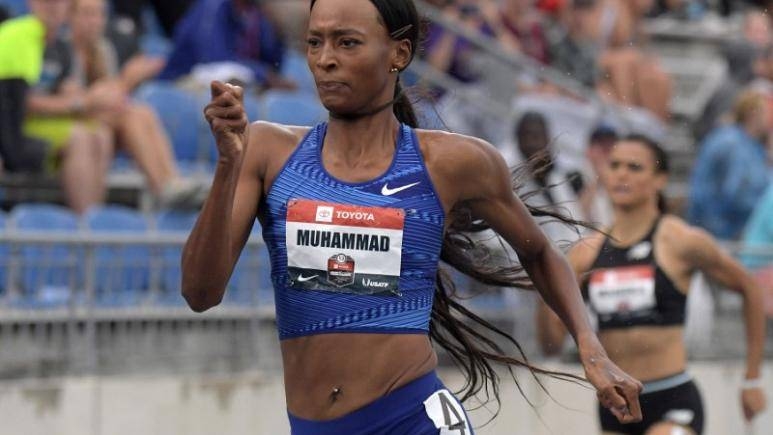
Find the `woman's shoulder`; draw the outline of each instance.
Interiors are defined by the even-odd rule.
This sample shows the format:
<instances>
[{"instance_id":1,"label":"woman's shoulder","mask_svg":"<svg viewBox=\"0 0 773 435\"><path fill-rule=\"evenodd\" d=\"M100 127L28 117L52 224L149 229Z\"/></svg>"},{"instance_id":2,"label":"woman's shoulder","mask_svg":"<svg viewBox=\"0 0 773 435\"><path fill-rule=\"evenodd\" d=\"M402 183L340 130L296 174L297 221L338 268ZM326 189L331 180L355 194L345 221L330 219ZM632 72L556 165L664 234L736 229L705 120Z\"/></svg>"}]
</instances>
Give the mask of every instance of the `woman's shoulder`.
<instances>
[{"instance_id":1,"label":"woman's shoulder","mask_svg":"<svg viewBox=\"0 0 773 435\"><path fill-rule=\"evenodd\" d=\"M571 247L567 253L567 258L572 266L576 273L583 273L589 270L598 256L606 239L605 233L597 232L593 232L575 243Z\"/></svg>"},{"instance_id":2,"label":"woman's shoulder","mask_svg":"<svg viewBox=\"0 0 773 435\"><path fill-rule=\"evenodd\" d=\"M500 161L505 161L497 149L487 141L476 137L439 130L429 130L417 129L416 133L422 153L429 167L436 166L445 170L454 171L460 170L467 171L478 169L485 169L487 165Z\"/></svg>"},{"instance_id":3,"label":"woman's shoulder","mask_svg":"<svg viewBox=\"0 0 773 435\"><path fill-rule=\"evenodd\" d=\"M660 218L660 223L657 230L656 237L664 238L666 240L677 241L682 237L689 236L697 232L702 231L698 228L692 226L681 218L675 215L669 214L665 214Z\"/></svg>"},{"instance_id":4,"label":"woman's shoulder","mask_svg":"<svg viewBox=\"0 0 773 435\"><path fill-rule=\"evenodd\" d=\"M307 126L292 126L264 121L255 121L250 124L249 130L250 134L250 140L255 139L267 144L267 146L281 146L285 147L290 146L293 148L299 144L312 128Z\"/></svg>"},{"instance_id":5,"label":"woman's shoulder","mask_svg":"<svg viewBox=\"0 0 773 435\"><path fill-rule=\"evenodd\" d=\"M685 256L689 256L694 254L708 245L713 245L715 242L710 233L703 229L689 224L679 217L674 215L664 215L661 219L660 224L655 235L655 241L659 244L663 244L668 247L670 251Z\"/></svg>"},{"instance_id":6,"label":"woman's shoulder","mask_svg":"<svg viewBox=\"0 0 773 435\"><path fill-rule=\"evenodd\" d=\"M265 180L273 180L297 147L312 128L311 127L291 126L263 121L255 121L249 125L248 149L253 149L248 152L248 159Z\"/></svg>"}]
</instances>

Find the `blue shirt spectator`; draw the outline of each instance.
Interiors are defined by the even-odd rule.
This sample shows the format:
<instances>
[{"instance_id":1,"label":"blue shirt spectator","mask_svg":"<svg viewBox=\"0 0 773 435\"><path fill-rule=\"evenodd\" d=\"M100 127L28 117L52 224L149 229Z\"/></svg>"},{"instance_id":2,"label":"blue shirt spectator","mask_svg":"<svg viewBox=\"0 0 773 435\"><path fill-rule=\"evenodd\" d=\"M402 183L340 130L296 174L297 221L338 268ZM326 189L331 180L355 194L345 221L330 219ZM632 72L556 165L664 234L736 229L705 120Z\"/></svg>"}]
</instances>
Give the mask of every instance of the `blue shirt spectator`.
<instances>
[{"instance_id":1,"label":"blue shirt spectator","mask_svg":"<svg viewBox=\"0 0 773 435\"><path fill-rule=\"evenodd\" d=\"M197 0L177 25L174 34L174 48L167 61L166 66L158 78L169 80L176 79L191 72L195 65L216 62L237 62L251 69L257 83L268 84L276 74L281 64L284 51L284 45L274 26L262 11L253 2L245 0Z\"/></svg>"},{"instance_id":2,"label":"blue shirt spectator","mask_svg":"<svg viewBox=\"0 0 773 435\"><path fill-rule=\"evenodd\" d=\"M773 247L773 186L770 186L757 206L754 210L751 216L744 232L743 243L745 247L753 249L760 249ZM744 264L751 269L755 269L769 265L773 265L773 249L769 249L769 252L761 253L756 251L747 253L741 257Z\"/></svg>"},{"instance_id":3,"label":"blue shirt spectator","mask_svg":"<svg viewBox=\"0 0 773 435\"><path fill-rule=\"evenodd\" d=\"M720 127L708 135L700 149L690 183L690 199L688 217L691 222L707 230L718 238L727 240L738 238L755 206L769 184L769 173L766 151L762 143L740 125L732 125Z\"/></svg>"}]
</instances>

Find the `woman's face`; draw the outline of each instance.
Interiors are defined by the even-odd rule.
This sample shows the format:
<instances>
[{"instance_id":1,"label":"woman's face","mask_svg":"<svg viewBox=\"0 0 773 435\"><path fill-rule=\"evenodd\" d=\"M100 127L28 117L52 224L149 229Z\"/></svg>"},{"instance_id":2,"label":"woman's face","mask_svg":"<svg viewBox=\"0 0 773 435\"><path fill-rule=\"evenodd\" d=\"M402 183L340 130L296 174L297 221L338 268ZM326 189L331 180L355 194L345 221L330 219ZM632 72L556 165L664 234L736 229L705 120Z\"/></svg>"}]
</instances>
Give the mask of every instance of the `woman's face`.
<instances>
[{"instance_id":1,"label":"woman's face","mask_svg":"<svg viewBox=\"0 0 773 435\"><path fill-rule=\"evenodd\" d=\"M94 41L101 37L104 32L106 24L106 13L104 0L75 0L72 18L72 31L78 38L90 41Z\"/></svg>"},{"instance_id":2,"label":"woman's face","mask_svg":"<svg viewBox=\"0 0 773 435\"><path fill-rule=\"evenodd\" d=\"M657 172L654 154L647 146L636 141L620 141L613 147L609 157L608 169L604 173L605 182L611 202L615 207L628 208L634 208L650 201L657 202L658 193L666 187L667 178L665 174Z\"/></svg>"},{"instance_id":3,"label":"woman's face","mask_svg":"<svg viewBox=\"0 0 773 435\"><path fill-rule=\"evenodd\" d=\"M407 40L398 42L391 39L376 7L368 0L318 0L312 8L307 36L307 61L315 80L321 101L326 108L333 113L342 115L363 113L393 99L396 74L389 71L395 66L401 70L406 67L410 59L411 46Z\"/></svg>"}]
</instances>

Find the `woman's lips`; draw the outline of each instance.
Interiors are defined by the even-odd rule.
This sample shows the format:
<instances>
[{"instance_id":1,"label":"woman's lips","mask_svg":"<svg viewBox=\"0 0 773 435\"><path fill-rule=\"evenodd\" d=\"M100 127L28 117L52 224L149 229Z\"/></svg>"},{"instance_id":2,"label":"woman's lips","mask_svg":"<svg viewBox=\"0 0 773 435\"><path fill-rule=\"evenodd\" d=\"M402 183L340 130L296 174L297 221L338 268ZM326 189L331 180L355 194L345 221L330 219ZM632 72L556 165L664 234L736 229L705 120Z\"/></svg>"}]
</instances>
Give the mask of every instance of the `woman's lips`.
<instances>
[{"instance_id":1,"label":"woman's lips","mask_svg":"<svg viewBox=\"0 0 773 435\"><path fill-rule=\"evenodd\" d=\"M330 92L334 92L343 90L346 86L346 84L342 82L332 81L322 81L324 82L319 82L317 86L320 91Z\"/></svg>"}]
</instances>

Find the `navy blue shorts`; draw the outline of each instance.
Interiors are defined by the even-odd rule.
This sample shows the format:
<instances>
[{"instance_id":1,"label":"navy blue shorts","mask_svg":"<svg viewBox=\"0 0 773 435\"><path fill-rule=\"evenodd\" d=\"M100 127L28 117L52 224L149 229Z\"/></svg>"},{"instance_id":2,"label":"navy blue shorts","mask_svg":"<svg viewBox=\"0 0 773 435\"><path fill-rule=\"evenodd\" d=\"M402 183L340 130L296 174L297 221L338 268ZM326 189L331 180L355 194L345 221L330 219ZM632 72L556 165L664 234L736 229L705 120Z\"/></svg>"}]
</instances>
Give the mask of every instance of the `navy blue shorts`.
<instances>
[{"instance_id":1,"label":"navy blue shorts","mask_svg":"<svg viewBox=\"0 0 773 435\"><path fill-rule=\"evenodd\" d=\"M325 421L314 421L298 418L288 413L292 435L469 435L473 435L472 427L463 408L459 402L445 387L434 371L411 382L359 409L337 419Z\"/></svg>"},{"instance_id":2,"label":"navy blue shorts","mask_svg":"<svg viewBox=\"0 0 773 435\"><path fill-rule=\"evenodd\" d=\"M642 422L622 425L608 409L599 406L599 413L601 426L604 431L630 435L642 435L652 426L660 422L667 422L691 428L695 434L702 434L704 422L703 406L700 394L695 384L686 372L660 380L644 383L644 389L640 396L640 401L643 418Z\"/></svg>"}]
</instances>

